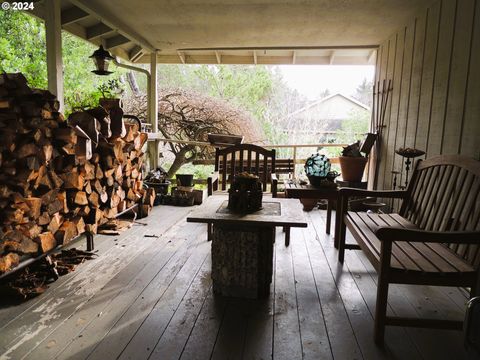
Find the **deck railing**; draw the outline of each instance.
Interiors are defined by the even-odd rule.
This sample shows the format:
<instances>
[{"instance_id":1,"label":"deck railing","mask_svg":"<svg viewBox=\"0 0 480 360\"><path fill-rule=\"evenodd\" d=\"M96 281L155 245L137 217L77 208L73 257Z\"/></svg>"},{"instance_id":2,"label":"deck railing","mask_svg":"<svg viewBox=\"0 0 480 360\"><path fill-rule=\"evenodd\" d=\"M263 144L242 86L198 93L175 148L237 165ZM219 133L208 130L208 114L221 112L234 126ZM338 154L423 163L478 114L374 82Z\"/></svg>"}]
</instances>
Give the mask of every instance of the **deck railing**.
<instances>
[{"instance_id":1,"label":"deck railing","mask_svg":"<svg viewBox=\"0 0 480 360\"><path fill-rule=\"evenodd\" d=\"M258 143L257 145L270 149L274 149L278 150L285 149L289 150L286 156L285 152L278 151L277 158L291 158L295 165L303 165L306 160L305 153L301 153L300 149L306 149L335 148L339 148L349 145L342 143L325 143L303 144L262 144ZM208 142L181 140L166 139L156 134L148 134L153 136L149 136L149 139L160 141L166 143L173 143L194 145L214 148L215 146ZM214 165L214 159L204 159L200 160L196 160L192 163L195 165ZM329 157L332 164L338 164L338 157L334 156ZM294 170L292 176L296 177L296 170L294 166Z\"/></svg>"}]
</instances>

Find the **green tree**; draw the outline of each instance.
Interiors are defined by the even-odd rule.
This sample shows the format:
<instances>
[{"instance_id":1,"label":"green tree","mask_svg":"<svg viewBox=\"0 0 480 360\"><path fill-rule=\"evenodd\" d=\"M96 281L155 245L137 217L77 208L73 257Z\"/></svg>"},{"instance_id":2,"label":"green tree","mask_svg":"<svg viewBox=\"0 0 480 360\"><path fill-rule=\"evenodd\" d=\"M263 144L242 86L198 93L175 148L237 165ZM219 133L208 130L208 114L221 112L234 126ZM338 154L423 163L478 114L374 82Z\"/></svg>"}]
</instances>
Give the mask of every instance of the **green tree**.
<instances>
[{"instance_id":1,"label":"green tree","mask_svg":"<svg viewBox=\"0 0 480 360\"><path fill-rule=\"evenodd\" d=\"M0 71L11 72L20 72L24 74L31 87L47 89L47 75L45 29L43 22L25 13L13 11L0 11L0 18L0 67ZM64 111L67 115L74 109L78 107L85 107L97 105L100 94L96 88L106 80L92 73L93 64L88 57L96 50L94 46L66 32L62 32L62 55L64 67L64 87L65 107ZM109 78L118 78L125 72L120 69L116 69L115 74Z\"/></svg>"},{"instance_id":2,"label":"green tree","mask_svg":"<svg viewBox=\"0 0 480 360\"><path fill-rule=\"evenodd\" d=\"M363 139L365 134L369 131L370 115L369 111L358 110L354 110L350 112L349 117L343 121L342 120L341 128L338 133L337 140L338 142L347 143L351 143Z\"/></svg>"},{"instance_id":3,"label":"green tree","mask_svg":"<svg viewBox=\"0 0 480 360\"><path fill-rule=\"evenodd\" d=\"M36 19L21 12L13 11L0 11L0 71L5 72L22 72L28 80L30 86L40 88L47 88L47 83L46 51L45 34L45 30L43 24Z\"/></svg>"},{"instance_id":4,"label":"green tree","mask_svg":"<svg viewBox=\"0 0 480 360\"><path fill-rule=\"evenodd\" d=\"M372 103L372 99L373 83L372 81L368 81L365 77L361 84L357 86L355 92L352 96L353 98L370 107L371 107Z\"/></svg>"}]
</instances>

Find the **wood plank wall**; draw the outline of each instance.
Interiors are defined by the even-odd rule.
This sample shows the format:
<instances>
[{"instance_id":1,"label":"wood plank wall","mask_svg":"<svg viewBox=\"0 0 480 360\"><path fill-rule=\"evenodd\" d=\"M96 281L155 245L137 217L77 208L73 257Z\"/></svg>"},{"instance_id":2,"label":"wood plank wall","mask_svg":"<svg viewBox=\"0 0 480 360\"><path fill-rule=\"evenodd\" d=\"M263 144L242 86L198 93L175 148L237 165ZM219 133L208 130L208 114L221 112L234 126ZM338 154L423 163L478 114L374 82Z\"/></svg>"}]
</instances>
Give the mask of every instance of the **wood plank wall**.
<instances>
[{"instance_id":1,"label":"wood plank wall","mask_svg":"<svg viewBox=\"0 0 480 360\"><path fill-rule=\"evenodd\" d=\"M480 0L440 0L422 12L409 24L394 34L378 48L376 81L392 79L393 88L387 105L385 123L381 144L378 180L375 189L391 189L393 180L392 171L400 171L397 184L403 184L405 180L403 159L393 151L401 147L413 147L426 151L426 157L442 154L463 154L480 160Z\"/></svg>"}]
</instances>

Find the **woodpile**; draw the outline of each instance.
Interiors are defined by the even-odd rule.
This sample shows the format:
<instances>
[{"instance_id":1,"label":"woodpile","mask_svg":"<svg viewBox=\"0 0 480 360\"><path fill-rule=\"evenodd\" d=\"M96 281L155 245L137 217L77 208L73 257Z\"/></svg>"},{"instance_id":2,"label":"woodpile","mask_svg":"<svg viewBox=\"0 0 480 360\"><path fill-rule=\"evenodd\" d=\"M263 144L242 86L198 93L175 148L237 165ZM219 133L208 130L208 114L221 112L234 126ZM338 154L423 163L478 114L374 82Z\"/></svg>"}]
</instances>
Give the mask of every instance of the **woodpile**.
<instances>
[{"instance_id":1,"label":"woodpile","mask_svg":"<svg viewBox=\"0 0 480 360\"><path fill-rule=\"evenodd\" d=\"M30 299L43 293L48 288L48 284L57 279L52 276L52 271L51 267L54 266L56 271L56 276L62 276L74 271L77 266L88 260L94 259L97 255L91 252L74 249L62 250L60 253L51 255L51 263L41 262L37 262L27 267L13 279L5 283L0 285L0 291L4 299L14 300L15 302Z\"/></svg>"},{"instance_id":2,"label":"woodpile","mask_svg":"<svg viewBox=\"0 0 480 360\"><path fill-rule=\"evenodd\" d=\"M29 88L22 74L0 74L0 220L2 225L0 229L0 274L17 265L23 255L34 255L51 250L58 245L67 243L79 234L86 232L97 233L98 227L112 219L119 213L138 202L147 215L150 209L151 194L143 190L142 177L143 148L148 136L140 132L137 125L112 125L109 114L102 108L72 114L67 122L59 111L59 104L55 97L47 91Z\"/></svg>"}]
</instances>

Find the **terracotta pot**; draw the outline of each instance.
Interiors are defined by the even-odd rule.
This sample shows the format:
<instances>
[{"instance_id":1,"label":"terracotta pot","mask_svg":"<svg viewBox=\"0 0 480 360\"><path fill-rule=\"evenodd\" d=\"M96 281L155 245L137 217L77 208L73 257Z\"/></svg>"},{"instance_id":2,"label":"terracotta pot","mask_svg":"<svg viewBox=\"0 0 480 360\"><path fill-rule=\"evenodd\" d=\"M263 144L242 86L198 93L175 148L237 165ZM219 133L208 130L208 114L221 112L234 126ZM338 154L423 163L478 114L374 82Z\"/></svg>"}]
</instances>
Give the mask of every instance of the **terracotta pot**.
<instances>
[{"instance_id":1,"label":"terracotta pot","mask_svg":"<svg viewBox=\"0 0 480 360\"><path fill-rule=\"evenodd\" d=\"M103 98L99 99L99 104L103 107L108 111L113 108L123 107L122 106L121 99L115 98Z\"/></svg>"},{"instance_id":2,"label":"terracotta pot","mask_svg":"<svg viewBox=\"0 0 480 360\"><path fill-rule=\"evenodd\" d=\"M362 180L363 175L366 163L367 163L368 159L363 157L345 157L341 156L339 159L341 170L342 177L344 181L359 182Z\"/></svg>"}]
</instances>

